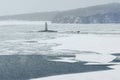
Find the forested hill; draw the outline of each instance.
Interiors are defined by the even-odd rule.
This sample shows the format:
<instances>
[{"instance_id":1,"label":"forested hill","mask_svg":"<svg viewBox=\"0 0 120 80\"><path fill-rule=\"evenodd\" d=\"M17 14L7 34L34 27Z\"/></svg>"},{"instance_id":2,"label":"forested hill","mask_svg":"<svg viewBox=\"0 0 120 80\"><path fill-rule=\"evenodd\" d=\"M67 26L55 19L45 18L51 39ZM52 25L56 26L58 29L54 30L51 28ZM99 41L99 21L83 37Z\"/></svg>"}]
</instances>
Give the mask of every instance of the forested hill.
<instances>
[{"instance_id":1,"label":"forested hill","mask_svg":"<svg viewBox=\"0 0 120 80\"><path fill-rule=\"evenodd\" d=\"M51 21L54 17L55 15L59 13L60 12L54 11L52 12L40 12L32 13L22 14L12 15L4 16L0 16L0 20L21 20L34 21Z\"/></svg>"},{"instance_id":2,"label":"forested hill","mask_svg":"<svg viewBox=\"0 0 120 80\"><path fill-rule=\"evenodd\" d=\"M54 17L53 22L58 23L120 23L120 3L110 3L112 4L108 4L95 6L85 8L81 8L72 10L65 11L58 14Z\"/></svg>"},{"instance_id":3,"label":"forested hill","mask_svg":"<svg viewBox=\"0 0 120 80\"><path fill-rule=\"evenodd\" d=\"M1 15L0 20L22 20L37 21L52 21L54 23L120 23L120 3L111 3L109 4L99 5L87 7L86 8L82 8L74 9L65 11L61 11L45 12L32 13L24 14L14 15L6 16L2 16Z\"/></svg>"}]
</instances>

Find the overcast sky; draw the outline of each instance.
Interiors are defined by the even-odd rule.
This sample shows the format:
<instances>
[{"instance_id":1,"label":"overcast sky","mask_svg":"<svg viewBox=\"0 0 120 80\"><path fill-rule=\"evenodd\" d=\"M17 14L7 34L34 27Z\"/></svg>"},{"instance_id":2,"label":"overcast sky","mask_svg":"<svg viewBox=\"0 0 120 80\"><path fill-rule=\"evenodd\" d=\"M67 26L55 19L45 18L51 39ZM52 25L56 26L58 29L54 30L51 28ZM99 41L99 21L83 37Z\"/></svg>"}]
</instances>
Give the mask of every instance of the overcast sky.
<instances>
[{"instance_id":1,"label":"overcast sky","mask_svg":"<svg viewBox=\"0 0 120 80\"><path fill-rule=\"evenodd\" d=\"M72 9L77 8L90 6L94 5L103 4L115 2L120 2L120 0L0 0L0 15L6 15L17 14L26 13L37 12L52 11L58 11Z\"/></svg>"}]
</instances>

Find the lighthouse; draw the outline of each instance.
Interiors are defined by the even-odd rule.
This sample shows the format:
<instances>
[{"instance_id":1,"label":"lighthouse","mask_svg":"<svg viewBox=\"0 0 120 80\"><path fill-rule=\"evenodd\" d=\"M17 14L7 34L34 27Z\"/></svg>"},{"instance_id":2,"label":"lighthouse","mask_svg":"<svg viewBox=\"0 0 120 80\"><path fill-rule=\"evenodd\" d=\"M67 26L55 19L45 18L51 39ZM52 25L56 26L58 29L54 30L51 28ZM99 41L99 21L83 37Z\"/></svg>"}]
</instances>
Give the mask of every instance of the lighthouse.
<instances>
[{"instance_id":1,"label":"lighthouse","mask_svg":"<svg viewBox=\"0 0 120 80\"><path fill-rule=\"evenodd\" d=\"M48 29L48 25L46 21L45 23L45 30L47 33Z\"/></svg>"},{"instance_id":2,"label":"lighthouse","mask_svg":"<svg viewBox=\"0 0 120 80\"><path fill-rule=\"evenodd\" d=\"M58 32L53 30L48 30L48 24L49 23L45 22L45 27L44 25L45 29L43 30L37 31L40 32Z\"/></svg>"}]
</instances>

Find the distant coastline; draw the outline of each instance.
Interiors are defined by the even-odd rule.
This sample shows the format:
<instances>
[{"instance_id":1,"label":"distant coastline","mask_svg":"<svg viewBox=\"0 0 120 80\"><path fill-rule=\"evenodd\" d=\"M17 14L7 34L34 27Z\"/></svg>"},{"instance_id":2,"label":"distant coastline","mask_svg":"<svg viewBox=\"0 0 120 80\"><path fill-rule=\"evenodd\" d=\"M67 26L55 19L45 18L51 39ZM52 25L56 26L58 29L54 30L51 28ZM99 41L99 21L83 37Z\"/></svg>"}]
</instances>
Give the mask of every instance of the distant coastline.
<instances>
[{"instance_id":1,"label":"distant coastline","mask_svg":"<svg viewBox=\"0 0 120 80\"><path fill-rule=\"evenodd\" d=\"M51 21L53 23L63 23L67 24L65 23L75 24L73 23L80 24L96 24L100 23L98 24L113 23L120 23L120 10L119 6L120 8L120 3L109 3L111 4L106 4L102 5L92 6L84 8L72 9L73 10L61 11L45 12L30 13L26 14L13 15L5 16L0 16L0 21L9 20L14 20L29 21Z\"/></svg>"}]
</instances>

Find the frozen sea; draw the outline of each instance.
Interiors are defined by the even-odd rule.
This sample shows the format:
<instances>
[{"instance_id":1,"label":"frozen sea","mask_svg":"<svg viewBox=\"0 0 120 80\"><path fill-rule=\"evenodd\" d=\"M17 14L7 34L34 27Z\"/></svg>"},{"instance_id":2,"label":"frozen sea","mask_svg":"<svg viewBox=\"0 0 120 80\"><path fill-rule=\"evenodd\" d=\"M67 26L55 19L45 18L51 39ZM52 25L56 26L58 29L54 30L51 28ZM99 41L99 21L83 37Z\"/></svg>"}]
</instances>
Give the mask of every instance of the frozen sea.
<instances>
[{"instance_id":1,"label":"frozen sea","mask_svg":"<svg viewBox=\"0 0 120 80\"><path fill-rule=\"evenodd\" d=\"M24 25L23 22L19 23L20 22L15 22L7 25L8 22L1 23L0 28L0 49L1 55L10 54L40 54L45 51L47 51L51 48L50 47L54 46L61 45L53 42L52 44L47 44L47 42L43 42L43 41L48 40L54 40L61 37L68 37L72 36L77 35L81 35L81 38L83 35L87 37L91 36L90 38L92 38L92 36L97 37L99 36L102 37L110 37L108 36L115 38L113 37L118 37L119 39L120 29L120 25L118 24L51 24L51 23L47 25L49 25L49 29L52 30L59 31L56 33L49 33L39 32L37 31L44 30L44 24L43 24L39 22L24 22ZM77 33L77 31L80 31L80 33L78 34ZM86 43L85 45L87 45ZM49 49L47 49L48 47ZM89 46L89 43L88 44Z\"/></svg>"},{"instance_id":2,"label":"frozen sea","mask_svg":"<svg viewBox=\"0 0 120 80\"><path fill-rule=\"evenodd\" d=\"M120 78L118 74L120 73L119 69L120 65L120 24L53 24L48 22L48 26L49 30L54 30L59 32L41 32L39 31L44 30L44 22L39 22L31 21L33 22L25 21L27 22L21 21L3 21L5 22L0 22L0 74L0 79L3 80L81 80L79 79L86 80L97 80L101 78L103 80L120 80ZM112 78L108 76L112 75L113 75ZM70 77L73 76L74 74L74 77Z\"/></svg>"}]
</instances>

